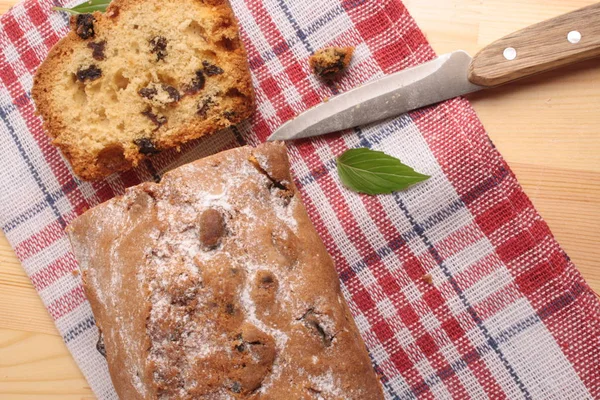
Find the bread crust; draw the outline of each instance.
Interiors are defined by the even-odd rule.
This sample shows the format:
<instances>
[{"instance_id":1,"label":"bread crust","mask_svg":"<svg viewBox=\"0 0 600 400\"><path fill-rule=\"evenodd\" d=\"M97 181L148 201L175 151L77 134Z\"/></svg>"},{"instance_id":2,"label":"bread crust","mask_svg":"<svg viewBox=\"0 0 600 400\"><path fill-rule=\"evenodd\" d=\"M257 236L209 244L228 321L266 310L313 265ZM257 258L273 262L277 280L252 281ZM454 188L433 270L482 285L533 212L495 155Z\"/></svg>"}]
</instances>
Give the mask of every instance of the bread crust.
<instances>
[{"instance_id":1,"label":"bread crust","mask_svg":"<svg viewBox=\"0 0 600 400\"><path fill-rule=\"evenodd\" d=\"M226 128L247 119L255 109L255 99L245 49L239 35L237 22L228 1L170 0L113 0L105 13L95 12L93 27L95 36L85 39L78 35L76 17L71 18L71 30L52 49L35 74L32 95L39 113L43 118L44 126L54 145L60 149L78 176L85 180L96 180L118 171L123 171L136 166L146 157L163 150L177 148L190 141ZM203 115L199 110L202 100L203 92L188 95L182 92L187 82L176 82L177 89L181 92L182 101L158 109L155 104L147 105L150 112L158 114L164 111L169 118L167 123L155 127L150 120L143 120L124 132L117 130L112 122L118 119L108 116L91 119L88 103L97 97L89 87L98 84L102 91L109 91L116 78L112 70L105 72L104 66L113 60L109 53L104 60L93 60L92 50L86 46L90 43L105 40L108 53L116 41L125 48L128 40L127 32L114 33L116 29L122 30L131 14L147 8L159 9L178 4L185 5L188 14L215 29L205 34L206 43L198 54L207 54L225 71L218 75L205 77L208 85L219 90L220 94L206 97L212 101L209 115ZM96 64L102 71L102 75L98 80L78 82L75 77L74 64ZM155 151L144 153L134 141L147 138L152 141ZM124 109L136 99L121 97L121 89L116 88L113 95ZM140 118L140 110L135 110L118 117L125 121ZM139 26L158 36L161 26ZM164 60L156 61L157 65L164 70L170 61L168 55ZM71 115L74 108L82 107L79 121ZM185 107L190 110L186 115L184 111L176 112L177 107ZM72 84L64 77L67 72L72 76ZM146 43L141 43L141 52L147 52ZM141 126L140 133L133 132L137 125ZM82 100L76 100L72 93L81 96ZM177 115L172 121L168 113ZM81 119L91 121L79 125ZM180 14L171 18L183 18ZM88 125L92 133L86 133ZM233 43L232 48L223 47ZM112 100L105 104L112 105ZM157 80L156 75L151 80Z\"/></svg>"},{"instance_id":2,"label":"bread crust","mask_svg":"<svg viewBox=\"0 0 600 400\"><path fill-rule=\"evenodd\" d=\"M69 226L68 231L75 254L83 271L84 286L98 325L103 333L110 374L118 394L122 399L212 399L233 398L256 399L383 399L383 392L357 328L342 294L333 262L310 221L289 171L289 161L282 143L267 143L256 148L248 147L237 148L183 166L166 174L160 184L147 183L128 189L127 193L86 212Z\"/></svg>"}]
</instances>

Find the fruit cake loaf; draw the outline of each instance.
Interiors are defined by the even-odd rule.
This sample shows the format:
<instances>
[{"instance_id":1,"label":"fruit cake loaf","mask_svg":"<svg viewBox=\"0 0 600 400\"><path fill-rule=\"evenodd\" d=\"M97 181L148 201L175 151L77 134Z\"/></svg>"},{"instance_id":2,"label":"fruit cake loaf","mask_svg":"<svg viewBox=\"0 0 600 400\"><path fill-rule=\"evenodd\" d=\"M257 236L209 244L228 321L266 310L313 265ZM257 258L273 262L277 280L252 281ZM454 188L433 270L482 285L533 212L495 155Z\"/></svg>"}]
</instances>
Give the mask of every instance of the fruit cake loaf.
<instances>
[{"instance_id":1,"label":"fruit cake loaf","mask_svg":"<svg viewBox=\"0 0 600 400\"><path fill-rule=\"evenodd\" d=\"M66 37L57 43L36 73L32 94L49 134L71 164L76 174L85 180L93 180L136 166L143 158L237 123L247 118L254 110L254 96L245 51L239 37L236 19L227 0L113 0L105 13L79 14L71 18L71 30Z\"/></svg>"},{"instance_id":2,"label":"fruit cake loaf","mask_svg":"<svg viewBox=\"0 0 600 400\"><path fill-rule=\"evenodd\" d=\"M333 262L310 221L290 175L285 147L278 143L269 143L256 148L244 147L231 150L185 165L166 174L160 184L147 183L128 189L125 194L88 211L73 222L68 229L72 245L81 268L85 289L104 340L105 352L113 382L121 399L220 399L233 398L256 399L383 399L383 393L365 347L342 294Z\"/></svg>"}]
</instances>

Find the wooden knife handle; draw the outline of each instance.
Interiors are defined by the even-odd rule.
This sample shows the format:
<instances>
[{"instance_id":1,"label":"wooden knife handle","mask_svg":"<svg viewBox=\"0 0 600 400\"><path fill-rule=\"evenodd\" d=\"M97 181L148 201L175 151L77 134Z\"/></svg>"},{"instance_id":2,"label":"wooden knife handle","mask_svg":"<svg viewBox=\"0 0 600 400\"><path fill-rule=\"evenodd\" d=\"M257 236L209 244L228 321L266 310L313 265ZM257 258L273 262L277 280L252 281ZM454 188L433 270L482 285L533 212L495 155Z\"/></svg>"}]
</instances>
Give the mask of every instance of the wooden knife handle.
<instances>
[{"instance_id":1,"label":"wooden knife handle","mask_svg":"<svg viewBox=\"0 0 600 400\"><path fill-rule=\"evenodd\" d=\"M477 53L473 59L469 71L469 79L472 83L487 87L496 86L531 75L595 57L600 56L600 2L564 15L531 26L514 33L494 42Z\"/></svg>"}]
</instances>

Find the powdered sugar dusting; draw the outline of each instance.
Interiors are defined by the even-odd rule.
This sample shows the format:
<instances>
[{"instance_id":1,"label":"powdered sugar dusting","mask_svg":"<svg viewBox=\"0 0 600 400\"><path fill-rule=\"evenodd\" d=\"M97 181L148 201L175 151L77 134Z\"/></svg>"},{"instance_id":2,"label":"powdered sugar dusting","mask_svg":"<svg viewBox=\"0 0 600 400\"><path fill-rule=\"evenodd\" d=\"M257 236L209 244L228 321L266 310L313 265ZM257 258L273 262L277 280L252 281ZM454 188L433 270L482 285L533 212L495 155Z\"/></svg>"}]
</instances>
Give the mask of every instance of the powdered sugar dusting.
<instances>
[{"instance_id":1,"label":"powdered sugar dusting","mask_svg":"<svg viewBox=\"0 0 600 400\"><path fill-rule=\"evenodd\" d=\"M132 377L132 383L135 388L138 392L144 396L146 396L146 388L139 375L133 372Z\"/></svg>"},{"instance_id":2,"label":"powdered sugar dusting","mask_svg":"<svg viewBox=\"0 0 600 400\"><path fill-rule=\"evenodd\" d=\"M273 208L275 212L276 217L281 221L285 223L290 229L297 233L298 223L293 213L294 208L295 209L293 204L285 204L285 200L275 196L272 200ZM292 198L291 202L299 201L296 198Z\"/></svg>"},{"instance_id":3,"label":"powdered sugar dusting","mask_svg":"<svg viewBox=\"0 0 600 400\"><path fill-rule=\"evenodd\" d=\"M350 394L348 393L344 393L341 389L341 387L334 376L331 370L328 370L326 373L318 376L310 376L309 379L311 383L311 388L316 392L323 398L329 398L329 396L335 396L341 398Z\"/></svg>"}]
</instances>

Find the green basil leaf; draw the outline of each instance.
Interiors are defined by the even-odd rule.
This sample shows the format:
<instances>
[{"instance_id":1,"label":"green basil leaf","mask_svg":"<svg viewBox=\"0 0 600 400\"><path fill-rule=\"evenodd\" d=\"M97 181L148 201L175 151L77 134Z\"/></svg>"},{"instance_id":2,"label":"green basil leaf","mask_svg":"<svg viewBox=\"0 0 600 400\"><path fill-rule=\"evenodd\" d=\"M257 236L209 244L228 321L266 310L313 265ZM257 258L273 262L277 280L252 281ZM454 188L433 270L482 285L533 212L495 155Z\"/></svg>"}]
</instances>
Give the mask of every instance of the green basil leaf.
<instances>
[{"instance_id":1,"label":"green basil leaf","mask_svg":"<svg viewBox=\"0 0 600 400\"><path fill-rule=\"evenodd\" d=\"M418 173L412 168L404 164L398 159L379 151L376 151L366 148L349 149L341 155L337 160L337 168L340 179L345 186L354 191L371 195L382 194L386 194L405 189L414 184L427 180L429 176Z\"/></svg>"},{"instance_id":2,"label":"green basil leaf","mask_svg":"<svg viewBox=\"0 0 600 400\"><path fill-rule=\"evenodd\" d=\"M89 0L72 8L54 7L53 6L53 10L58 11L63 11L74 15L81 14L93 13L94 11L105 12L111 0Z\"/></svg>"}]
</instances>

